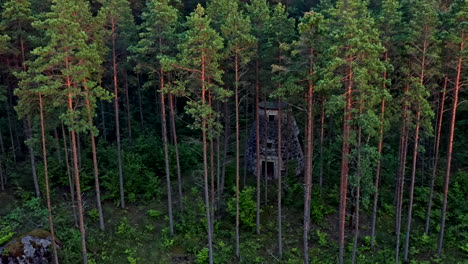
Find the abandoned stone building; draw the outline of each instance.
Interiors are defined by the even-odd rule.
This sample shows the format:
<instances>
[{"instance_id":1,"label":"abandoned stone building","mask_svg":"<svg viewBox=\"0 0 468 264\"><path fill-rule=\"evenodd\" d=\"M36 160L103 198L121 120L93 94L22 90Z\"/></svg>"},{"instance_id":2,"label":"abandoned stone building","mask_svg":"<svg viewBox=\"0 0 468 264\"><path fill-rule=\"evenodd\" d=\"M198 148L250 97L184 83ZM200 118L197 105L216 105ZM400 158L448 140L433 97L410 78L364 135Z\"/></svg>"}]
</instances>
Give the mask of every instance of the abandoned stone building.
<instances>
[{"instance_id":1,"label":"abandoned stone building","mask_svg":"<svg viewBox=\"0 0 468 264\"><path fill-rule=\"evenodd\" d=\"M276 102L262 102L259 104L260 136L260 153L261 177L266 177L269 179L276 179L278 175L278 122L277 118L281 118L282 143L281 150L281 175L285 177L287 168L289 170L288 174L291 174L291 169L294 169L294 174L298 175L303 171L304 163L304 156L300 142L298 137L299 133L299 129L291 110L287 103L281 102L281 116L279 116L279 104ZM250 172L257 176L256 125L255 121L252 126L250 136L246 150L246 165Z\"/></svg>"}]
</instances>

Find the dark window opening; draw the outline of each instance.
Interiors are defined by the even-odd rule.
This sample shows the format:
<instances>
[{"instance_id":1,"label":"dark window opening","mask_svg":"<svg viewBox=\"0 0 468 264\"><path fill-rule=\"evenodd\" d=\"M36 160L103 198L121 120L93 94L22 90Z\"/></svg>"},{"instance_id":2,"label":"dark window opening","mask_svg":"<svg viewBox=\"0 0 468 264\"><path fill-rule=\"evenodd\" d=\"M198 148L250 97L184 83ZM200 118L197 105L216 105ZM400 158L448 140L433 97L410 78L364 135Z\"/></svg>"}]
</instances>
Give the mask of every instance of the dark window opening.
<instances>
[{"instance_id":1,"label":"dark window opening","mask_svg":"<svg viewBox=\"0 0 468 264\"><path fill-rule=\"evenodd\" d=\"M268 162L262 161L262 174L267 177L271 179L274 178L275 172L275 163L271 161L266 161Z\"/></svg>"},{"instance_id":2,"label":"dark window opening","mask_svg":"<svg viewBox=\"0 0 468 264\"><path fill-rule=\"evenodd\" d=\"M275 115L269 115L269 121L275 121Z\"/></svg>"},{"instance_id":3,"label":"dark window opening","mask_svg":"<svg viewBox=\"0 0 468 264\"><path fill-rule=\"evenodd\" d=\"M273 145L272 143L267 143L267 147L268 149L272 149Z\"/></svg>"}]
</instances>

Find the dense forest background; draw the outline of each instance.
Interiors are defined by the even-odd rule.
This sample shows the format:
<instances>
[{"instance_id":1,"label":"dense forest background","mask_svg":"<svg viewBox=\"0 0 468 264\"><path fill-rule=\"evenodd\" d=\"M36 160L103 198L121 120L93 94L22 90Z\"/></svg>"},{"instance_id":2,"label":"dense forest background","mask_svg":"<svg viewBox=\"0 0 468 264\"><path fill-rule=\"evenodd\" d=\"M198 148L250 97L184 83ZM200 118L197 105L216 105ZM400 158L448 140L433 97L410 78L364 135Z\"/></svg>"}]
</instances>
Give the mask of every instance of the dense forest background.
<instances>
[{"instance_id":1,"label":"dense forest background","mask_svg":"<svg viewBox=\"0 0 468 264\"><path fill-rule=\"evenodd\" d=\"M35 229L44 229L53 242L51 263L428 263L465 263L468 258L468 123L466 52L468 3L464 0L253 0L249 1L227 0L196 1L161 0L0 0L0 246ZM245 157L249 136L261 134L259 102L287 102L288 109L277 109L295 117L305 158L304 171L297 177L293 172L296 164L277 165L285 174L273 180L247 169ZM277 134L286 139L285 119L277 117ZM268 148L255 139L256 149ZM3 248L4 257L14 248ZM288 143L279 141L277 149Z\"/></svg>"}]
</instances>

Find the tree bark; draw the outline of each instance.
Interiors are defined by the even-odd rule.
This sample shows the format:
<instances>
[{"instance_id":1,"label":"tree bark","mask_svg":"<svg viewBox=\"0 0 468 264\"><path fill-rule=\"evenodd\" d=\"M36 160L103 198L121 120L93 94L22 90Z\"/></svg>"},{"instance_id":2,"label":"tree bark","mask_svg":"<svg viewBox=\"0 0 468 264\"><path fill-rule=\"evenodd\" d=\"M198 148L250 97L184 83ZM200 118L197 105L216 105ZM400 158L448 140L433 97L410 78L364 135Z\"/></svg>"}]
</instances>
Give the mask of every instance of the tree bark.
<instances>
[{"instance_id":1,"label":"tree bark","mask_svg":"<svg viewBox=\"0 0 468 264\"><path fill-rule=\"evenodd\" d=\"M320 191L322 190L323 182L323 176L324 164L323 166L324 160L324 152L323 154L324 146L324 137L325 117L325 96L322 96L321 118L320 137L320 159L319 178L319 183Z\"/></svg>"},{"instance_id":2,"label":"tree bark","mask_svg":"<svg viewBox=\"0 0 468 264\"><path fill-rule=\"evenodd\" d=\"M183 208L183 200L182 183L182 179L180 163L179 156L178 141L176 129L175 116L174 104L173 99L173 95L169 93L168 97L169 101L170 119L170 123L174 145L176 162L177 178L178 184L179 206L182 210Z\"/></svg>"},{"instance_id":3,"label":"tree bark","mask_svg":"<svg viewBox=\"0 0 468 264\"><path fill-rule=\"evenodd\" d=\"M64 140L65 157L67 173L69 184L71 199L72 206L72 211L75 227L79 226L78 225L78 219L75 204L75 196L74 185L73 183L71 170L69 162L70 162L68 154L67 139L64 126L62 122L61 126L62 130L63 142Z\"/></svg>"},{"instance_id":4,"label":"tree bark","mask_svg":"<svg viewBox=\"0 0 468 264\"><path fill-rule=\"evenodd\" d=\"M213 251L212 242L213 238L212 221L210 211L209 189L208 176L208 168L207 145L207 119L203 115L202 120L202 130L203 152L204 176L204 185L205 201L205 205L207 221L208 242L209 256L209 264L213 264ZM207 90L205 86L206 77L205 76L205 52L202 48L201 64L202 70L201 69L202 97L202 106L206 105L206 92Z\"/></svg>"},{"instance_id":5,"label":"tree bark","mask_svg":"<svg viewBox=\"0 0 468 264\"><path fill-rule=\"evenodd\" d=\"M81 188L79 168L78 163L78 159L77 142L76 133L73 127L73 120L71 120L72 123L70 127L71 136L72 144L71 142L72 148L73 162L75 170L74 171L77 202L79 221L79 225L81 236L81 244L82 248L83 264L87 264L88 262L87 252L86 245L86 240L83 209L81 194ZM71 92L72 86L70 76L66 75L66 83L68 90L68 111L74 111L73 100L73 96ZM69 69L69 61L68 57L65 57L66 69Z\"/></svg>"},{"instance_id":6,"label":"tree bark","mask_svg":"<svg viewBox=\"0 0 468 264\"><path fill-rule=\"evenodd\" d=\"M374 247L375 241L375 233L377 214L378 202L379 194L379 190L381 178L381 163L382 159L383 139L384 128L385 110L385 99L382 99L381 106L380 129L378 148L378 159L376 169L376 176L374 186L375 186L375 190L373 202L372 222L371 231L371 247Z\"/></svg>"},{"instance_id":7,"label":"tree bark","mask_svg":"<svg viewBox=\"0 0 468 264\"><path fill-rule=\"evenodd\" d=\"M55 141L56 149L57 158L60 164L62 162L61 151L59 139L57 130L55 127L54 132L54 137Z\"/></svg>"},{"instance_id":8,"label":"tree bark","mask_svg":"<svg viewBox=\"0 0 468 264\"><path fill-rule=\"evenodd\" d=\"M171 190L170 171L169 158L168 141L167 137L166 114L165 106L164 81L164 72L161 67L160 72L160 93L161 113L161 120L162 134L164 149L165 164L166 184L167 189L168 209L169 219L170 231L170 235L173 236L174 234L173 222L172 207L172 194Z\"/></svg>"},{"instance_id":9,"label":"tree bark","mask_svg":"<svg viewBox=\"0 0 468 264\"><path fill-rule=\"evenodd\" d=\"M461 34L460 52L457 63L455 87L453 92L454 96L453 105L451 113L451 121L449 129L449 139L447 153L447 162L446 173L444 183L444 193L443 198L441 222L440 229L437 252L437 255L440 256L442 252L443 243L445 228L446 215L449 185L450 181L453 145L454 141L454 137L456 118L457 106L458 108L459 93L461 86L461 76L463 64L463 59L462 54L466 40L464 31L462 31Z\"/></svg>"},{"instance_id":10,"label":"tree bark","mask_svg":"<svg viewBox=\"0 0 468 264\"><path fill-rule=\"evenodd\" d=\"M35 164L34 150L33 148L29 143L28 146L30 156L30 160L33 178L34 185L36 197L40 198L41 194L39 185L38 181L36 163ZM26 121L26 127L28 139L32 140L32 129L31 124L30 117L27 117L25 123Z\"/></svg>"},{"instance_id":11,"label":"tree bark","mask_svg":"<svg viewBox=\"0 0 468 264\"><path fill-rule=\"evenodd\" d=\"M116 36L115 27L116 23L114 17L111 18L112 32L112 46L113 68L113 74L114 96L114 105L116 132L117 149L118 167L119 174L120 192L120 204L122 209L126 208L125 207L124 182L124 179L122 166L121 149L120 127L119 114L118 77L117 79L117 63L116 58L117 60L116 47Z\"/></svg>"},{"instance_id":12,"label":"tree bark","mask_svg":"<svg viewBox=\"0 0 468 264\"><path fill-rule=\"evenodd\" d=\"M436 132L435 144L434 149L435 149L433 165L431 178L429 198L427 211L426 216L426 221L424 234L429 235L430 224L430 220L432 207L432 203L434 191L435 180L437 172L439 156L440 143L441 133L443 121L443 115L445 103L447 85L448 81L448 77L445 77L444 85L438 114Z\"/></svg>"},{"instance_id":13,"label":"tree bark","mask_svg":"<svg viewBox=\"0 0 468 264\"><path fill-rule=\"evenodd\" d=\"M261 170L260 147L260 115L259 110L260 112L259 105L260 90L259 79L259 62L257 58L256 63L256 85L255 83L256 91L255 97L256 107L256 159L257 189L256 187L257 195L256 218L256 234L259 235L260 233L260 210L261 204L260 206L261 200Z\"/></svg>"},{"instance_id":14,"label":"tree bark","mask_svg":"<svg viewBox=\"0 0 468 264\"><path fill-rule=\"evenodd\" d=\"M129 95L128 78L126 70L124 75L125 81L125 102L126 108L125 106L127 118L128 134L129 138L132 139L132 130L131 121L130 102Z\"/></svg>"},{"instance_id":15,"label":"tree bark","mask_svg":"<svg viewBox=\"0 0 468 264\"><path fill-rule=\"evenodd\" d=\"M348 175L349 171L349 157L348 157L350 149L350 123L352 116L352 101L353 79L353 74L352 59L351 57L349 62L348 77L348 81L345 96L346 103L344 111L343 130L342 154L341 169L340 197L339 216L339 263L342 264L344 263L344 253L345 231L346 206L347 200Z\"/></svg>"},{"instance_id":16,"label":"tree bark","mask_svg":"<svg viewBox=\"0 0 468 264\"><path fill-rule=\"evenodd\" d=\"M383 137L384 133L385 111L385 99L383 98L381 102L381 106L380 129L379 133L378 152L378 157L376 169L375 188L373 203L372 221L371 228L371 247L374 247L375 239L375 231L377 215L378 202L379 194L379 190L381 178L381 163L382 159ZM383 76L383 86L384 92L387 88L387 72L385 69ZM388 46L385 50L384 61L388 63Z\"/></svg>"},{"instance_id":17,"label":"tree bark","mask_svg":"<svg viewBox=\"0 0 468 264\"><path fill-rule=\"evenodd\" d=\"M52 211L51 202L49 182L47 152L46 145L45 129L44 120L42 94L38 94L39 102L41 130L42 147L44 167L45 184L46 192L46 196L48 212L49 227L50 229L52 243L52 247L54 255L54 260L56 264L59 263L58 259L57 248L56 244L54 228Z\"/></svg>"},{"instance_id":18,"label":"tree bark","mask_svg":"<svg viewBox=\"0 0 468 264\"><path fill-rule=\"evenodd\" d=\"M313 61L314 50L310 48L309 72L308 91L307 102L308 106L307 133L307 148L305 178L304 217L303 243L304 245L304 263L309 263L309 247L308 243L310 230L310 215L312 183L313 169L312 165L313 151L314 144L313 143L314 118L313 111L313 102L314 88L312 78L314 74ZM323 126L321 135L323 136Z\"/></svg>"},{"instance_id":19,"label":"tree bark","mask_svg":"<svg viewBox=\"0 0 468 264\"><path fill-rule=\"evenodd\" d=\"M361 162L361 156L362 134L362 128L359 124L358 132L357 153L357 166L356 164L357 176L356 198L355 204L356 202L355 216L354 237L352 255L352 259L351 263L353 264L356 263L357 247L359 237L360 209L360 204L361 182L362 171ZM362 101L360 104L360 115L362 115Z\"/></svg>"},{"instance_id":20,"label":"tree bark","mask_svg":"<svg viewBox=\"0 0 468 264\"><path fill-rule=\"evenodd\" d=\"M90 134L92 151L93 169L95 183L96 201L99 217L99 224L101 231L105 230L104 220L101 202L100 188L99 179L99 174L97 156L96 144L95 140L93 119L91 105L89 99L89 91L86 85L86 79L84 80L85 86L84 85L85 93L85 98L87 111L88 123L90 127Z\"/></svg>"},{"instance_id":21,"label":"tree bark","mask_svg":"<svg viewBox=\"0 0 468 264\"><path fill-rule=\"evenodd\" d=\"M281 126L282 126L281 100L278 98L278 114L277 118L278 128L278 144L277 148L278 152L277 154L278 158L277 164L278 190L278 244L278 253L280 260L283 255L282 240L282 152L282 130Z\"/></svg>"},{"instance_id":22,"label":"tree bark","mask_svg":"<svg viewBox=\"0 0 468 264\"><path fill-rule=\"evenodd\" d=\"M240 219L239 214L240 214L239 209L239 200L240 170L240 140L239 136L240 132L239 125L239 96L238 85L239 79L238 70L238 53L236 50L235 57L235 105L236 139L236 255L239 260L240 258L240 248L239 225Z\"/></svg>"}]
</instances>

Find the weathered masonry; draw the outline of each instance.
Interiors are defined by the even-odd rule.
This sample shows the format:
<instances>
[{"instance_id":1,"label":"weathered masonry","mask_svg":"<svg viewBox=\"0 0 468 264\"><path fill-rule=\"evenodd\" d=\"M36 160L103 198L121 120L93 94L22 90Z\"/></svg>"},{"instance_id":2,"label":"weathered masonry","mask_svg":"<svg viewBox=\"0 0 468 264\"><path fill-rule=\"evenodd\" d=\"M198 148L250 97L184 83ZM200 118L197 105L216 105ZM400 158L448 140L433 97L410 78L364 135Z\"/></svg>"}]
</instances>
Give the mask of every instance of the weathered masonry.
<instances>
[{"instance_id":1,"label":"weathered masonry","mask_svg":"<svg viewBox=\"0 0 468 264\"><path fill-rule=\"evenodd\" d=\"M260 102L259 107L260 133L260 154L261 176L270 179L278 178L278 122L277 118L281 118L282 143L281 150L281 169L281 175L285 176L287 168L289 174L293 173L298 176L303 170L304 164L304 156L300 142L298 137L299 133L299 129L290 108L287 103L281 102L281 116L279 116L279 104L276 102ZM252 126L251 132L246 151L246 165L250 172L257 176L256 133L256 125L255 122Z\"/></svg>"}]
</instances>

